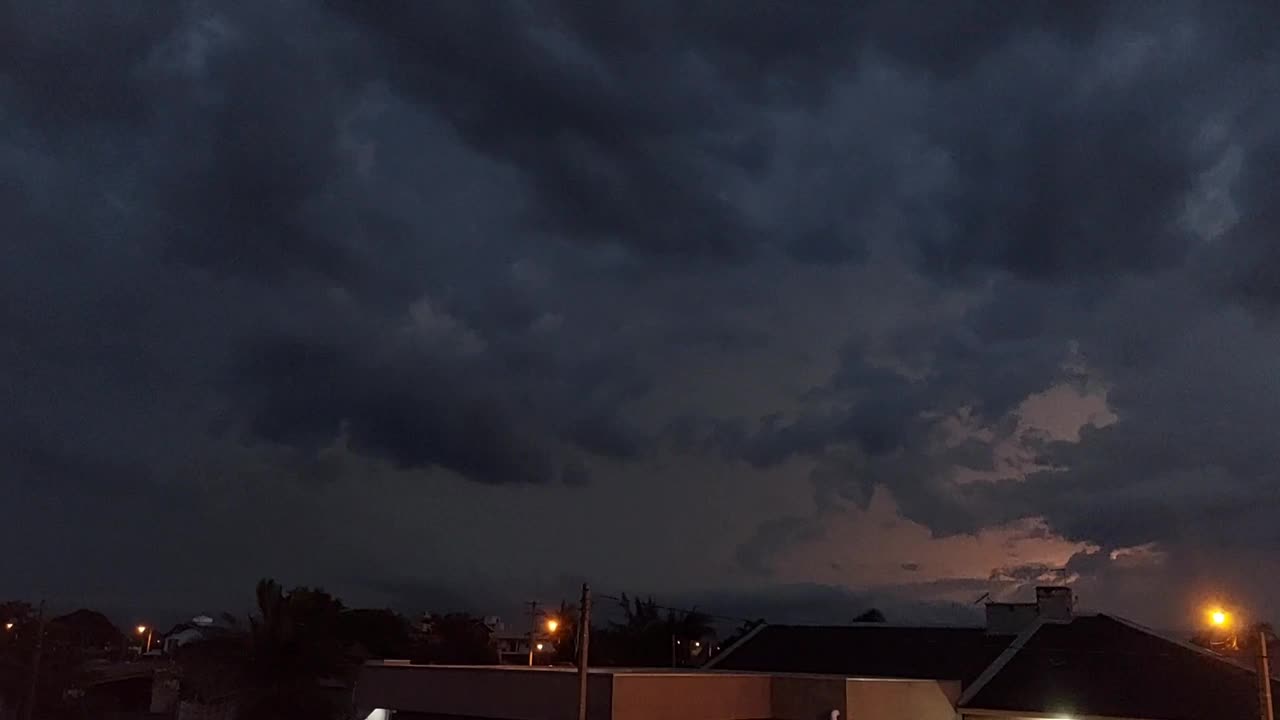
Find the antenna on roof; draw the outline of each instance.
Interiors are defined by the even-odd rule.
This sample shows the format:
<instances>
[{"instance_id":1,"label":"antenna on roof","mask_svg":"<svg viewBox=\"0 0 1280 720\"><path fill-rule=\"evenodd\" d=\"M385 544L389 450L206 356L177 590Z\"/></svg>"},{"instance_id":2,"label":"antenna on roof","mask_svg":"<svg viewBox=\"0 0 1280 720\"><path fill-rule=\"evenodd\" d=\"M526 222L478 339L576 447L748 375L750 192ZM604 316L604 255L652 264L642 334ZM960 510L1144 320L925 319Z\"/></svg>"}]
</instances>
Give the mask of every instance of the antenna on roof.
<instances>
[{"instance_id":1,"label":"antenna on roof","mask_svg":"<svg viewBox=\"0 0 1280 720\"><path fill-rule=\"evenodd\" d=\"M990 593L986 592L971 604L976 605L986 600L990 599Z\"/></svg>"}]
</instances>

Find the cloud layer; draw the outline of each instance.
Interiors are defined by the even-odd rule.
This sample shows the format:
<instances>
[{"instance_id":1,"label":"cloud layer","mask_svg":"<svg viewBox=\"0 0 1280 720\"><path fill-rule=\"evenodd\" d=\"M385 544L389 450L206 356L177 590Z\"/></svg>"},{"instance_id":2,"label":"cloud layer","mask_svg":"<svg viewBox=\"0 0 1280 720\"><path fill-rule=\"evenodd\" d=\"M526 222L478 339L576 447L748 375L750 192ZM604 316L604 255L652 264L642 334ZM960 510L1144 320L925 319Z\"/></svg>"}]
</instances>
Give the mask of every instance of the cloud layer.
<instances>
[{"instance_id":1,"label":"cloud layer","mask_svg":"<svg viewBox=\"0 0 1280 720\"><path fill-rule=\"evenodd\" d=\"M646 577L644 563L672 563L668 589L747 586L768 579L896 589L932 582L1061 575L1121 588L1142 559L1172 586L1204 576L1220 557L1266 553L1275 542L1275 428L1280 422L1276 160L1278 156L1276 12L1265 3L1085 4L885 3L781 9L773 3L447 4L330 2L175 4L162 9L18 1L0 11L0 211L6 219L0 277L0 451L8 493L49 510L39 521L11 503L2 511L10 541L42 547L22 562L30 586L73 595L94 584L51 565L121 562L125 575L149 578L154 560L119 560L167 531L176 557L208 558L242 546L227 523L290 513L299 548L326 537L345 549L304 572L388 583L414 577L385 543L430 546L446 585L491 562L494 578L533 562L583 576ZM545 525L568 517L633 512L647 494L668 503L643 525L703 550L649 558L644 537L609 537L598 554ZM882 569L846 570L849 533L867 543L877 497L923 536ZM1006 537L1009 548L970 547L954 578L924 555L951 553L950 537ZM1223 570L1219 591L1263 604L1265 582ZM419 508L455 535L377 519L391 508ZM519 557L508 564L484 555L482 536ZM280 549L263 564L296 565L299 551ZM85 553L109 527L113 552ZM550 557L520 544L541 533ZM800 572L795 553L828 559ZM147 518L120 529L101 516Z\"/></svg>"}]
</instances>

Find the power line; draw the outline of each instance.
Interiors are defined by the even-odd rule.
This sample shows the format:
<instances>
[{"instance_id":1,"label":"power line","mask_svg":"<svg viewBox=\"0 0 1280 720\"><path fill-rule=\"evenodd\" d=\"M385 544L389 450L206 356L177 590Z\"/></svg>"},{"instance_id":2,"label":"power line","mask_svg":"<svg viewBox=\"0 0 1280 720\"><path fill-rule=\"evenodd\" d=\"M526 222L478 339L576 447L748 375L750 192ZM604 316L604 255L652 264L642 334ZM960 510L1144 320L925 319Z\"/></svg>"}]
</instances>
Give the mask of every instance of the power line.
<instances>
[{"instance_id":1,"label":"power line","mask_svg":"<svg viewBox=\"0 0 1280 720\"><path fill-rule=\"evenodd\" d=\"M685 608L666 606L648 601L641 601L657 609L683 613L687 615L696 613L712 619L757 624L765 623L763 618L751 618L711 613L697 608ZM624 602L624 598L605 594L600 594L596 596L620 603ZM636 598L626 598L627 603Z\"/></svg>"}]
</instances>

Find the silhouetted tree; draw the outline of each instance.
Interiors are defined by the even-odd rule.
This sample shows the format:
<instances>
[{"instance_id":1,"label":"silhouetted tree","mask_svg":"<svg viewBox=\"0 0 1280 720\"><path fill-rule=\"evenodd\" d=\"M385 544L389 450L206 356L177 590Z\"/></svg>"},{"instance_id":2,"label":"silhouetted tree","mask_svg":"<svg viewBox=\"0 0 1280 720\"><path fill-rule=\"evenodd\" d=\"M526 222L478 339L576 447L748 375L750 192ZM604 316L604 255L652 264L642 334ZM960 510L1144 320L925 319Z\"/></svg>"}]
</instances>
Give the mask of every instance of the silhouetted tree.
<instances>
[{"instance_id":1,"label":"silhouetted tree","mask_svg":"<svg viewBox=\"0 0 1280 720\"><path fill-rule=\"evenodd\" d=\"M425 647L421 648L415 661L439 664L496 664L498 660L497 651L492 641L490 628L481 619L466 613L449 613L433 617L427 622Z\"/></svg>"},{"instance_id":2,"label":"silhouetted tree","mask_svg":"<svg viewBox=\"0 0 1280 720\"><path fill-rule=\"evenodd\" d=\"M854 617L851 622L854 623L886 623L886 616L879 610L874 607Z\"/></svg>"},{"instance_id":3,"label":"silhouetted tree","mask_svg":"<svg viewBox=\"0 0 1280 720\"><path fill-rule=\"evenodd\" d=\"M594 644L592 654L593 663L608 665L663 667L673 665L687 665L694 662L691 651L695 642L709 642L713 634L709 616L696 610L669 610L664 613L653 598L632 600L624 593L618 601L623 617L622 622L612 622L606 629L593 631L592 640Z\"/></svg>"},{"instance_id":4,"label":"silhouetted tree","mask_svg":"<svg viewBox=\"0 0 1280 720\"><path fill-rule=\"evenodd\" d=\"M302 587L287 593L273 580L263 579L256 586L257 613L250 617L248 631L213 638L184 647L176 656L182 669L182 690L184 697L209 704L234 698L240 720L295 719L322 720L341 716L343 707L329 685L334 681L344 681L355 666L348 661L347 647L340 626L344 609L341 602L322 590Z\"/></svg>"},{"instance_id":5,"label":"silhouetted tree","mask_svg":"<svg viewBox=\"0 0 1280 720\"><path fill-rule=\"evenodd\" d=\"M408 622L401 616L393 611L382 609L350 609L342 612L338 619L339 638L349 654L361 661L368 659L409 659L412 653L412 642Z\"/></svg>"},{"instance_id":6,"label":"silhouetted tree","mask_svg":"<svg viewBox=\"0 0 1280 720\"><path fill-rule=\"evenodd\" d=\"M563 600L555 616L560 624L555 636L555 643L556 651L555 658L558 663L576 663L580 608Z\"/></svg>"}]
</instances>

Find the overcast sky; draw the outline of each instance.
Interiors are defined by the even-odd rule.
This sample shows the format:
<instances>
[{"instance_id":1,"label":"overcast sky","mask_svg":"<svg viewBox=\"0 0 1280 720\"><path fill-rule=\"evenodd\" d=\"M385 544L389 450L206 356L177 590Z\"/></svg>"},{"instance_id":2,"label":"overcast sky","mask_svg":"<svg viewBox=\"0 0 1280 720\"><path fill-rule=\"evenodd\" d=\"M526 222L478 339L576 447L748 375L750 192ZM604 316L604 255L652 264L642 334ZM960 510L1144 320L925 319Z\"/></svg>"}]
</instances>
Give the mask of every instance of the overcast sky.
<instances>
[{"instance_id":1,"label":"overcast sky","mask_svg":"<svg viewBox=\"0 0 1280 720\"><path fill-rule=\"evenodd\" d=\"M328 587L355 603L486 609L533 596L556 601L577 582L754 615L842 621L873 603L900 619L950 617L982 595L1025 596L1036 582L1072 582L1087 605L1167 627L1185 622L1198 602L1217 595L1255 615L1280 619L1280 67L1274 2L777 2L737 0L604 2L85 2L6 0L0 17L0 594L117 608L239 609L259 576Z\"/></svg>"}]
</instances>

